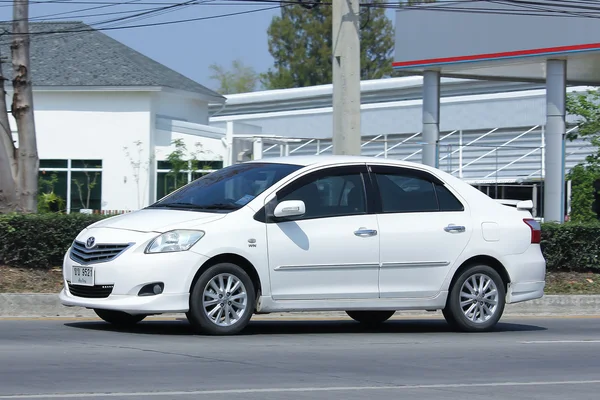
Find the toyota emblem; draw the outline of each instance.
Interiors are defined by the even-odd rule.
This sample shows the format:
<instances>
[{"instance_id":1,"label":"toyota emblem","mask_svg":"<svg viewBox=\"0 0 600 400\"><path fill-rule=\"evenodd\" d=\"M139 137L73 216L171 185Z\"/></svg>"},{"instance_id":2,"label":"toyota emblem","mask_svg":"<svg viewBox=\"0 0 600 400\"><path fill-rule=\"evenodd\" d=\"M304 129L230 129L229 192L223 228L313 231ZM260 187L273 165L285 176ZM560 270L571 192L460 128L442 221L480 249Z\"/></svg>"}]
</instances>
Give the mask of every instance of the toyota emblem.
<instances>
[{"instance_id":1,"label":"toyota emblem","mask_svg":"<svg viewBox=\"0 0 600 400\"><path fill-rule=\"evenodd\" d=\"M92 237L89 237L86 242L86 248L90 249L94 247L95 243L95 239L92 235Z\"/></svg>"}]
</instances>

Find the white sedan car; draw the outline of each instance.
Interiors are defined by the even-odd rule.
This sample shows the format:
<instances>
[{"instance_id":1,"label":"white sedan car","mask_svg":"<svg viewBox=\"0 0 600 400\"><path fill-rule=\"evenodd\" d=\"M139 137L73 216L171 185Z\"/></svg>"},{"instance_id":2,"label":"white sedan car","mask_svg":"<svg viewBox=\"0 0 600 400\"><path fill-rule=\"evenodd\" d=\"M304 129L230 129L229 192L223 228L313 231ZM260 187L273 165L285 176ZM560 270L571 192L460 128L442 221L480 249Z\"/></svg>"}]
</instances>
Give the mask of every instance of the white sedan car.
<instances>
[{"instance_id":1,"label":"white sedan car","mask_svg":"<svg viewBox=\"0 0 600 400\"><path fill-rule=\"evenodd\" d=\"M336 156L298 156L254 161L230 166L194 181L144 209L98 222L81 231L64 257L64 288L59 295L63 305L91 308L105 321L119 325L135 324L149 315L184 312L196 331L211 334L233 334L242 331L254 313L301 311L345 311L351 318L367 325L384 322L399 310L441 310L451 327L463 331L488 331L498 323L506 304L541 298L544 292L546 263L540 248L540 225L530 214L531 202L522 202L513 207L502 205L466 183L442 171L419 164L377 158Z\"/></svg>"}]
</instances>

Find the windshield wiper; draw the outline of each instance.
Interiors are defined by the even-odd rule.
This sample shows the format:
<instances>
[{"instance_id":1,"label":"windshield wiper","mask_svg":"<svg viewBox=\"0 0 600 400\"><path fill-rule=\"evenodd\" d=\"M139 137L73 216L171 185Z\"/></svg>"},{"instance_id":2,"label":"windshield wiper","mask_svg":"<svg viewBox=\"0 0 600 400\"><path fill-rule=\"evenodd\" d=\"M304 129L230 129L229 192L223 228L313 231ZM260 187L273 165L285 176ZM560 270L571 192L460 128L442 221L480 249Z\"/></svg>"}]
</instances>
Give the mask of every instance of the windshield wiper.
<instances>
[{"instance_id":1,"label":"windshield wiper","mask_svg":"<svg viewBox=\"0 0 600 400\"><path fill-rule=\"evenodd\" d=\"M183 202L176 202L172 203L157 204L148 207L159 208L157 207L176 208L185 208L199 210L236 210L240 208L240 207L233 204L227 203L220 203L201 205L191 203Z\"/></svg>"},{"instance_id":2,"label":"windshield wiper","mask_svg":"<svg viewBox=\"0 0 600 400\"><path fill-rule=\"evenodd\" d=\"M175 202L173 203L166 203L162 204L162 203L149 206L150 207L155 208L159 207L178 208L191 208L195 209L200 208L204 208L195 204L183 202Z\"/></svg>"},{"instance_id":3,"label":"windshield wiper","mask_svg":"<svg viewBox=\"0 0 600 400\"><path fill-rule=\"evenodd\" d=\"M240 206L228 203L216 203L214 204L200 205L199 208L206 209L215 209L232 210L236 210L240 208Z\"/></svg>"}]
</instances>

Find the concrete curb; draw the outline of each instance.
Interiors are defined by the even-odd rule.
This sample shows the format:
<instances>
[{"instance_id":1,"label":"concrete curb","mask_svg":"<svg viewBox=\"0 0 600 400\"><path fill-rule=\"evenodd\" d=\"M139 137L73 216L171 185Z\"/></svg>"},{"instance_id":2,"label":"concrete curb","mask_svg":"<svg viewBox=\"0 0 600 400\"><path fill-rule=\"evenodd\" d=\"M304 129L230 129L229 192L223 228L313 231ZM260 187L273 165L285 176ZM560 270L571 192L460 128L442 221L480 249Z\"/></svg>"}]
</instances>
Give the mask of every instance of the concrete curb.
<instances>
[{"instance_id":1,"label":"concrete curb","mask_svg":"<svg viewBox=\"0 0 600 400\"><path fill-rule=\"evenodd\" d=\"M96 317L95 313L91 310L75 307L66 307L61 304L57 294L22 294L0 293L0 317L16 317L29 318L50 317L85 318ZM600 315L600 295L547 295L540 299L506 306L504 316L579 316ZM347 317L344 312L308 312L304 313L280 313L264 315L260 319L275 319L330 318ZM396 314L400 319L403 315L410 316L423 316L432 317L440 314L439 312L433 313L418 311L401 311ZM182 314L166 314L162 316L173 316L182 317Z\"/></svg>"}]
</instances>

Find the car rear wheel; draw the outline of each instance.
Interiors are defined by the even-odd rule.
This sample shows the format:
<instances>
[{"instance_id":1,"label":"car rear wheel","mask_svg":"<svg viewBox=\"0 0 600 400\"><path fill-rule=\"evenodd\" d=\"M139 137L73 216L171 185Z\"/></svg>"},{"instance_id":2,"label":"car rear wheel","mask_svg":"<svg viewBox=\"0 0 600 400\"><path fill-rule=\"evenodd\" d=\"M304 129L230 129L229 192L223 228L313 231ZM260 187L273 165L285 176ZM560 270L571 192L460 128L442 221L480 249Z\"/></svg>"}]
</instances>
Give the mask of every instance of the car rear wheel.
<instances>
[{"instance_id":1,"label":"car rear wheel","mask_svg":"<svg viewBox=\"0 0 600 400\"><path fill-rule=\"evenodd\" d=\"M466 332L484 332L493 329L501 317L505 306L505 288L503 280L496 270L486 265L475 265L467 268L459 275L451 288L443 314L447 322L455 329Z\"/></svg>"},{"instance_id":2,"label":"car rear wheel","mask_svg":"<svg viewBox=\"0 0 600 400\"><path fill-rule=\"evenodd\" d=\"M142 314L140 315L135 315L129 314L125 312L112 310L94 309L95 313L102 319L107 322L116 326L123 327L127 327L132 326L143 320L147 316Z\"/></svg>"},{"instance_id":3,"label":"car rear wheel","mask_svg":"<svg viewBox=\"0 0 600 400\"><path fill-rule=\"evenodd\" d=\"M373 325L380 324L386 321L394 315L395 311L346 311L347 314L353 319L363 324L369 325Z\"/></svg>"},{"instance_id":4,"label":"car rear wheel","mask_svg":"<svg viewBox=\"0 0 600 400\"><path fill-rule=\"evenodd\" d=\"M237 265L229 263L221 263L208 268L199 278L193 287L190 296L190 304L187 316L189 322L197 332L214 335L229 335L238 333L244 329L248 323L254 310L255 298L255 290L251 279L245 271Z\"/></svg>"}]
</instances>

